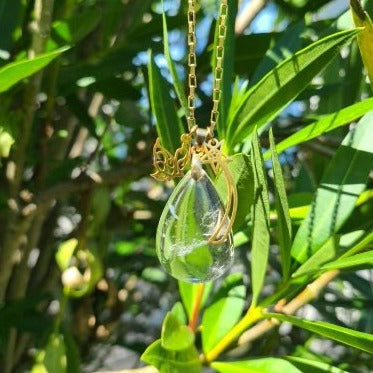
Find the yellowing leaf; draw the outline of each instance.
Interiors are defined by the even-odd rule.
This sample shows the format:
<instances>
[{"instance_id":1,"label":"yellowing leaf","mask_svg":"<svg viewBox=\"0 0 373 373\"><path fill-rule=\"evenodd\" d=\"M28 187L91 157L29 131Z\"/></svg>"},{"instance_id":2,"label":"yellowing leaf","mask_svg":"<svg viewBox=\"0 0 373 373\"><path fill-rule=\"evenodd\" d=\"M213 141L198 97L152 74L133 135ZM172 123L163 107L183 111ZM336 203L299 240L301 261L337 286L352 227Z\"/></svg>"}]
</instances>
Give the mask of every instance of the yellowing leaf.
<instances>
[{"instance_id":1,"label":"yellowing leaf","mask_svg":"<svg viewBox=\"0 0 373 373\"><path fill-rule=\"evenodd\" d=\"M363 61L368 73L372 88L373 90L373 57L372 59L373 51L373 25L372 21L367 12L363 9L361 4L359 0L350 0L351 10L353 17L354 24L358 27L362 27L363 31L359 34L357 38L359 46Z\"/></svg>"}]
</instances>

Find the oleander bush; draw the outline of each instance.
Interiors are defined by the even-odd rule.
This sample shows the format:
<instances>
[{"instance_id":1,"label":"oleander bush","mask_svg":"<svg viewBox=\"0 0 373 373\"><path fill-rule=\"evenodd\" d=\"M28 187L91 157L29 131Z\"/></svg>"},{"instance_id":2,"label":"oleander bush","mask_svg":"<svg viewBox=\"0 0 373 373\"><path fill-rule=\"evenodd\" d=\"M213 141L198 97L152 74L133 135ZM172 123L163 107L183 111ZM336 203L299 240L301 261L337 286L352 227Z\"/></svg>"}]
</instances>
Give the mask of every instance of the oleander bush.
<instances>
[{"instance_id":1,"label":"oleander bush","mask_svg":"<svg viewBox=\"0 0 373 373\"><path fill-rule=\"evenodd\" d=\"M157 135L170 151L180 146L180 135L186 130L187 54L186 43L187 1L131 0L0 0L0 367L1 372L63 373L110 371L192 373L201 371L264 373L372 372L373 368L372 276L373 256L373 58L373 2L317 0L230 1L219 120L216 135L223 143L238 193L238 210L234 226L235 262L228 274L213 283L199 284L179 283L162 270L155 252L155 234L160 215L174 185L152 180L152 148ZM201 128L207 125L211 108L212 77L218 1L197 0L198 79L196 116ZM213 181L223 199L225 186L219 176Z\"/></svg>"}]
</instances>

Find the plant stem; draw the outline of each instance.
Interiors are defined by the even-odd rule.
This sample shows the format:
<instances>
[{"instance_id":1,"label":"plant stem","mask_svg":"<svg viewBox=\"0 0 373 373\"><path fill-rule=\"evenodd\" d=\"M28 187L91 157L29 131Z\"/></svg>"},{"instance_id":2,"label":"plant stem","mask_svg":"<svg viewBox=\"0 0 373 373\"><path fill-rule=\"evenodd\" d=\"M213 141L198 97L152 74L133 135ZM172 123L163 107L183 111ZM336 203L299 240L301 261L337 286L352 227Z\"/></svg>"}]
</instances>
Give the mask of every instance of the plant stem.
<instances>
[{"instance_id":1,"label":"plant stem","mask_svg":"<svg viewBox=\"0 0 373 373\"><path fill-rule=\"evenodd\" d=\"M246 333L242 334L246 330L252 325L263 318L265 310L259 306L255 308L250 308L247 313L231 331L210 351L205 356L205 362L212 362L238 338L238 345L242 345L251 342L264 334L280 323L276 320L264 320L248 330ZM303 306L319 296L320 293L330 281L337 277L340 272L337 270L333 270L323 274L317 279L306 287L302 292L285 305L283 301L278 303L275 309L276 311L291 315L297 311Z\"/></svg>"},{"instance_id":2,"label":"plant stem","mask_svg":"<svg viewBox=\"0 0 373 373\"><path fill-rule=\"evenodd\" d=\"M196 295L191 314L189 322L189 326L192 331L195 331L197 327L198 321L199 312L201 307L202 300L205 288L205 284L198 284L197 287L197 291Z\"/></svg>"},{"instance_id":3,"label":"plant stem","mask_svg":"<svg viewBox=\"0 0 373 373\"><path fill-rule=\"evenodd\" d=\"M301 293L288 303L284 305L279 305L282 303L279 303L275 310L289 315L293 315L302 307L319 296L320 292L324 289L326 285L339 275L340 271L336 270L332 270L325 273L305 288ZM265 320L259 323L242 335L238 341L238 345L241 345L249 343L255 340L279 324L278 320L271 319L269 320Z\"/></svg>"},{"instance_id":4,"label":"plant stem","mask_svg":"<svg viewBox=\"0 0 373 373\"><path fill-rule=\"evenodd\" d=\"M222 338L218 344L211 350L205 354L205 361L209 362L213 361L246 330L253 324L259 320L263 317L263 309L259 307L250 307L246 314L235 326L226 336Z\"/></svg>"}]
</instances>

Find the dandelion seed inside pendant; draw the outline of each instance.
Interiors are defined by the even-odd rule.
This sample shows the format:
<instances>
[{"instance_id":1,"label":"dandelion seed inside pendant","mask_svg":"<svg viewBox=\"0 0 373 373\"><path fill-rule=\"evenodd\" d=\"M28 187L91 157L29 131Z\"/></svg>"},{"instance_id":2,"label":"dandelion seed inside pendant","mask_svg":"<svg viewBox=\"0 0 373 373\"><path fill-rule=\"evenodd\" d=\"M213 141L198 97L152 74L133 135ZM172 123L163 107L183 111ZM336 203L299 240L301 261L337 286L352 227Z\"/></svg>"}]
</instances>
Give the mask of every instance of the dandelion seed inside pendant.
<instances>
[{"instance_id":1,"label":"dandelion seed inside pendant","mask_svg":"<svg viewBox=\"0 0 373 373\"><path fill-rule=\"evenodd\" d=\"M165 270L178 280L196 283L201 283L215 280L224 274L232 265L234 253L232 226L237 206L237 197L236 190L232 176L227 166L228 158L221 153L220 143L210 135L208 131L196 128L191 133L182 136L182 145L173 156L161 146L158 139L154 148L154 164L156 171L152 176L163 181L182 176L184 170L190 165L190 169L185 175L174 190L165 207L159 222L156 239L156 250L160 261ZM227 206L224 206L212 181L203 168L207 164L211 166L212 171L216 176L222 172L225 178L227 187Z\"/></svg>"}]
</instances>

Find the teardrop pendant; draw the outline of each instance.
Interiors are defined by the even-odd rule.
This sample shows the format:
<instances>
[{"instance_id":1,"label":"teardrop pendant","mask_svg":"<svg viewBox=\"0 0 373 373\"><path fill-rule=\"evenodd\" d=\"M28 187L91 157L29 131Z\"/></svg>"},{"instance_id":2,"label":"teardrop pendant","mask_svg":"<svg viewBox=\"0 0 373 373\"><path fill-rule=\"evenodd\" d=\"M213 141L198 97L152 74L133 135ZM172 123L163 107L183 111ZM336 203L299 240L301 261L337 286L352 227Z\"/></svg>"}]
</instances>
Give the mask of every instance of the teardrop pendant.
<instances>
[{"instance_id":1,"label":"teardrop pendant","mask_svg":"<svg viewBox=\"0 0 373 373\"><path fill-rule=\"evenodd\" d=\"M157 232L156 243L157 254L162 265L166 271L178 280L189 282L200 283L212 281L223 275L232 265L234 253L233 236L229 222L225 216L225 210L222 202L210 178L202 168L198 168L197 172L193 169L186 174L175 189L168 201L161 216ZM222 228L215 238L215 242L211 242L211 238L215 233L218 226ZM219 242L223 236L227 237ZM227 235L227 229L231 230Z\"/></svg>"}]
</instances>

